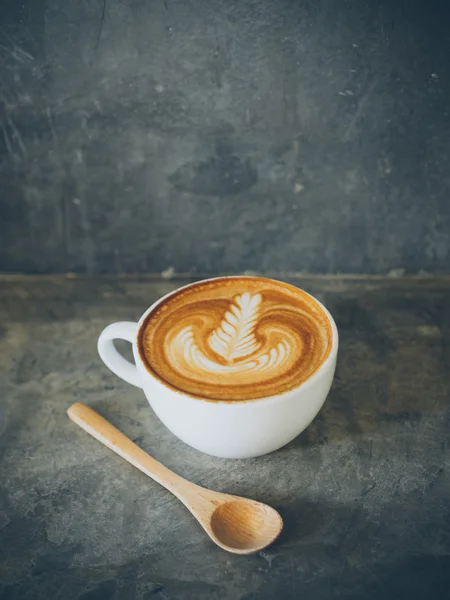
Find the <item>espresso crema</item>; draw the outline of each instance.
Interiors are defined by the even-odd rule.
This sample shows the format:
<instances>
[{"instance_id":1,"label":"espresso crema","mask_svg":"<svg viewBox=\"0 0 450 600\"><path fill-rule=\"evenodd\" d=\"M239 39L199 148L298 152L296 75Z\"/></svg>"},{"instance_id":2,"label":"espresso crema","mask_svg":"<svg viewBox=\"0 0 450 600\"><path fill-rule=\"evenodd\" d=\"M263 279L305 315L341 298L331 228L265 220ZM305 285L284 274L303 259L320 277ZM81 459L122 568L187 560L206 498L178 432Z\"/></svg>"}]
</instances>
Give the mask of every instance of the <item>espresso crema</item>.
<instances>
[{"instance_id":1,"label":"espresso crema","mask_svg":"<svg viewBox=\"0 0 450 600\"><path fill-rule=\"evenodd\" d=\"M315 373L326 360L332 346L332 329L326 314L315 300L294 286L268 279L255 277L231 277L204 281L177 291L161 302L147 317L140 329L139 338L139 353L147 369L167 385L190 395L211 400L242 401L277 395L299 386Z\"/></svg>"}]
</instances>

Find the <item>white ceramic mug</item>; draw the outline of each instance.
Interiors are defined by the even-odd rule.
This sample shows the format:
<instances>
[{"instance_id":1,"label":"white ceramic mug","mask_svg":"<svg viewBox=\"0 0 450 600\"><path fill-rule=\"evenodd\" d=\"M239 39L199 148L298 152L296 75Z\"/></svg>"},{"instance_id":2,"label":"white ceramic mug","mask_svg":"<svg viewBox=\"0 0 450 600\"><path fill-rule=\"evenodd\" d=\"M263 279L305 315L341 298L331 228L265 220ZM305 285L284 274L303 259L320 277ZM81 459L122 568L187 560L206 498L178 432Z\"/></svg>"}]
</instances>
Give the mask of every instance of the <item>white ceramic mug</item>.
<instances>
[{"instance_id":1,"label":"white ceramic mug","mask_svg":"<svg viewBox=\"0 0 450 600\"><path fill-rule=\"evenodd\" d=\"M316 299L312 297L325 313L332 328L331 349L324 363L312 376L293 390L269 397L244 401L208 401L168 387L163 384L146 369L139 355L138 346L139 331L145 320L158 304L166 300L174 291L154 303L142 316L138 322L116 322L105 328L98 339L98 351L103 361L110 370L125 381L142 389L156 414L169 430L187 444L205 453L225 458L242 458L255 457L275 451L290 442L306 428L321 409L331 387L336 365L338 346L338 331L333 318L326 308ZM131 363L118 353L113 343L114 339L122 339L132 343L135 364Z\"/></svg>"}]
</instances>

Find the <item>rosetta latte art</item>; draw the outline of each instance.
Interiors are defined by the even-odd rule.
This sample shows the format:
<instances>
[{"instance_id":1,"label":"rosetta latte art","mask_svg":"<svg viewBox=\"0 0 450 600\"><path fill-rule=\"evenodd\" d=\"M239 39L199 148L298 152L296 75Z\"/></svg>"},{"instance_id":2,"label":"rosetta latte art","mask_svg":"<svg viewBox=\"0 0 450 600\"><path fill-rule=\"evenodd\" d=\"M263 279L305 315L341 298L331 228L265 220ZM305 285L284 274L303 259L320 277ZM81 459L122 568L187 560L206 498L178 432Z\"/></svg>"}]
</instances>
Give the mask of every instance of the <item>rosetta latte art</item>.
<instances>
[{"instance_id":1,"label":"rosetta latte art","mask_svg":"<svg viewBox=\"0 0 450 600\"><path fill-rule=\"evenodd\" d=\"M209 347L217 356L210 358L197 345L193 328L189 326L183 329L175 336L170 345L169 352L180 370L193 374L206 376L210 374L222 375L227 377L239 373L251 379L256 375L265 378L275 375L290 358L291 345L287 339L283 339L271 348L256 338L255 332L260 312L261 294L252 296L249 292L236 297L219 326L208 338Z\"/></svg>"},{"instance_id":2,"label":"rosetta latte art","mask_svg":"<svg viewBox=\"0 0 450 600\"><path fill-rule=\"evenodd\" d=\"M206 399L236 401L271 396L294 388L312 375L325 359L330 347L329 323L323 311L308 295L289 285L260 278L230 278L202 282L181 290L165 301L149 316L140 336L140 351L149 369L165 383L175 388Z\"/></svg>"}]
</instances>

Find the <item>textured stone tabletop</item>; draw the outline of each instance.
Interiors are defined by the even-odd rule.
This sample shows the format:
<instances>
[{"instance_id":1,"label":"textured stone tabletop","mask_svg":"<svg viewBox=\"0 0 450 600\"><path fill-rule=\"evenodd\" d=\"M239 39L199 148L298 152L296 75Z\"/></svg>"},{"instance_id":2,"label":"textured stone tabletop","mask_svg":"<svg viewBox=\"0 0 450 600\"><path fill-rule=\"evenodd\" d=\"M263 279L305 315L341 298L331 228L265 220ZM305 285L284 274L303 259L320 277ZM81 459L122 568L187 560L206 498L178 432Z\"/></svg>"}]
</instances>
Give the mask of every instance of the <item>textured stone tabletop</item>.
<instances>
[{"instance_id":1,"label":"textured stone tabletop","mask_svg":"<svg viewBox=\"0 0 450 600\"><path fill-rule=\"evenodd\" d=\"M96 355L96 335L111 321L137 319L150 303L182 282L135 279L101 279L4 277L0 282L0 599L5 600L187 600L355 599L437 599L450 597L450 486L449 457L450 411L450 281L446 279L381 279L305 278L292 281L321 298L335 316L342 337L336 380L324 408L308 429L288 446L269 456L239 462L205 456L178 441L155 417L142 393L111 374ZM87 402L163 463L194 482L219 490L254 497L278 508L286 523L280 540L265 552L248 558L230 555L211 544L187 510L167 492L68 421L65 410L75 401Z\"/></svg>"}]
</instances>

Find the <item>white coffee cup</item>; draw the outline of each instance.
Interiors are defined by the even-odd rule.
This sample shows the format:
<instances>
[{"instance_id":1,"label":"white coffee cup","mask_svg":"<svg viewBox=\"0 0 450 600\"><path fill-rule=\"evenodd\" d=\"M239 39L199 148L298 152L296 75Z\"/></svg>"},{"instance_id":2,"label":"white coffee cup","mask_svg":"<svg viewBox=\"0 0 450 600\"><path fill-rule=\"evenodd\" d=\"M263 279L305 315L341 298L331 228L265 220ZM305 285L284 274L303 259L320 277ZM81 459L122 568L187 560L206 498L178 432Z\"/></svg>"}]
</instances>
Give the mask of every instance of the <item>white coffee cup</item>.
<instances>
[{"instance_id":1,"label":"white coffee cup","mask_svg":"<svg viewBox=\"0 0 450 600\"><path fill-rule=\"evenodd\" d=\"M103 361L110 370L125 381L142 389L155 413L170 431L183 441L194 448L208 454L225 458L246 458L260 456L276 450L290 442L308 426L320 410L329 392L335 371L338 348L338 332L334 319L325 307L315 298L310 296L321 307L328 319L332 330L331 349L325 361L313 375L293 390L269 397L242 401L213 401L201 399L166 386L146 369L139 355L138 346L139 331L146 319L158 305L170 296L174 291L159 300L146 310L138 322L118 322L105 327L98 340L98 351ZM132 344L135 365L128 361L117 351L113 343L114 339L124 339Z\"/></svg>"}]
</instances>

